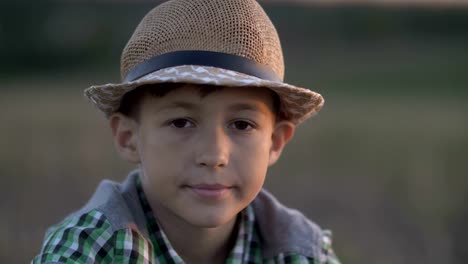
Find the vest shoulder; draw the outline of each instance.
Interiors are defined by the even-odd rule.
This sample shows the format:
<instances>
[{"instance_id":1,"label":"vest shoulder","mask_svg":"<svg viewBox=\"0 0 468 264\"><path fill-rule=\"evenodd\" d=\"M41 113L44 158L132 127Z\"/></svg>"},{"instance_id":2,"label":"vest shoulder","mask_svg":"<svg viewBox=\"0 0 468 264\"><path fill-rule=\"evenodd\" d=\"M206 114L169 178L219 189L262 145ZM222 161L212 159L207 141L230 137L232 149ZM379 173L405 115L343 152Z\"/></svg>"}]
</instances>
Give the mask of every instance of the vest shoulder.
<instances>
[{"instance_id":1,"label":"vest shoulder","mask_svg":"<svg viewBox=\"0 0 468 264\"><path fill-rule=\"evenodd\" d=\"M81 209L69 215L66 219L81 217L92 212L99 212L111 226L112 230L118 230L127 228L130 225L135 224L140 229L146 226L143 210L139 201L135 183L138 176L137 172L132 172L123 183L108 180L104 180L99 184L91 198L88 201Z\"/></svg>"},{"instance_id":2,"label":"vest shoulder","mask_svg":"<svg viewBox=\"0 0 468 264\"><path fill-rule=\"evenodd\" d=\"M303 256L307 258L318 259L322 259L323 240L325 236L324 231L315 223L309 219L303 214L295 209L289 208L280 203L273 195L265 190L262 190L252 204L255 212L255 216L260 234L262 246L262 252L265 258L274 258L281 254L292 253Z\"/></svg>"}]
</instances>

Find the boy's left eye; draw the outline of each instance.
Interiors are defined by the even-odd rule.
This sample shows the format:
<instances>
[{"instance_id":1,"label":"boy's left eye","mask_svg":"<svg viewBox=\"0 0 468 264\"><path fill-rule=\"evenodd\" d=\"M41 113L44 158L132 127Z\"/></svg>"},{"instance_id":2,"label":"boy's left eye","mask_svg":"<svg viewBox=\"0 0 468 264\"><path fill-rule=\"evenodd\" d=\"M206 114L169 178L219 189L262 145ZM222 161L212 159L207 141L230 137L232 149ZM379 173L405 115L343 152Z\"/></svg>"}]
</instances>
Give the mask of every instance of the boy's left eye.
<instances>
[{"instance_id":1,"label":"boy's left eye","mask_svg":"<svg viewBox=\"0 0 468 264\"><path fill-rule=\"evenodd\" d=\"M189 128L194 126L194 124L189 120L184 118L180 118L178 119L173 120L170 122L171 126L172 126L176 128Z\"/></svg>"},{"instance_id":2,"label":"boy's left eye","mask_svg":"<svg viewBox=\"0 0 468 264\"><path fill-rule=\"evenodd\" d=\"M238 120L240 121L237 121L233 122L230 126L238 130L244 131L248 131L254 128L252 124L246 121Z\"/></svg>"}]
</instances>

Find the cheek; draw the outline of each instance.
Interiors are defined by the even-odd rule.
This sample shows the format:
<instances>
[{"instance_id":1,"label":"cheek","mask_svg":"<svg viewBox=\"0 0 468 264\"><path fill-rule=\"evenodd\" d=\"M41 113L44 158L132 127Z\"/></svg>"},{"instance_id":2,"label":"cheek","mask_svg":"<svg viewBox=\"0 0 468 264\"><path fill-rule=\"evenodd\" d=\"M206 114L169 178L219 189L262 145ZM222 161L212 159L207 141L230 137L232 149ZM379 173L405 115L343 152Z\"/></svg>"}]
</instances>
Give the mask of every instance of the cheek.
<instances>
[{"instance_id":1,"label":"cheek","mask_svg":"<svg viewBox=\"0 0 468 264\"><path fill-rule=\"evenodd\" d=\"M174 162L179 159L183 158L187 146L186 142L187 140L177 134L171 133L165 130L161 130L155 129L151 130L147 128L144 132L140 133L139 139L139 144L140 152L148 162L153 163L162 163L164 164Z\"/></svg>"},{"instance_id":2,"label":"cheek","mask_svg":"<svg viewBox=\"0 0 468 264\"><path fill-rule=\"evenodd\" d=\"M272 142L271 139L271 135L268 133L260 133L252 137L247 140L241 141L237 144L238 148L237 151L242 152L242 156L251 160L255 162L261 163L264 159L268 159L269 157Z\"/></svg>"},{"instance_id":3,"label":"cheek","mask_svg":"<svg viewBox=\"0 0 468 264\"><path fill-rule=\"evenodd\" d=\"M180 142L178 143L161 134L147 134L149 133L141 135L139 143L139 151L141 159L141 168L145 173L145 175L148 179L149 185L158 186L172 182L178 179L177 177L181 162L186 154L182 147Z\"/></svg>"},{"instance_id":4,"label":"cheek","mask_svg":"<svg viewBox=\"0 0 468 264\"><path fill-rule=\"evenodd\" d=\"M242 175L242 180L249 183L249 185L261 186L266 175L269 161L271 141L267 135L263 134L256 137L251 140L246 141L241 144L236 144L237 147L233 153L232 161L234 161L236 168L241 171L238 175Z\"/></svg>"}]
</instances>

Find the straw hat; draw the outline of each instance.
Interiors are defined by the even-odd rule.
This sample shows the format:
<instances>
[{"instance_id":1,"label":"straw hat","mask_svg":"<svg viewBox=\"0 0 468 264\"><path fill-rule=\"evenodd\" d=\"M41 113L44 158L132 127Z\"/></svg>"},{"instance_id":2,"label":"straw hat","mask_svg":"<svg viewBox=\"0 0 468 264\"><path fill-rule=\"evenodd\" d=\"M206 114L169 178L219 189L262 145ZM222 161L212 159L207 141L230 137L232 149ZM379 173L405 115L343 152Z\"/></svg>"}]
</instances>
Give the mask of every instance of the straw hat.
<instances>
[{"instance_id":1,"label":"straw hat","mask_svg":"<svg viewBox=\"0 0 468 264\"><path fill-rule=\"evenodd\" d=\"M143 18L122 52L121 61L122 83L93 86L85 90L85 94L107 117L118 110L123 95L144 84L173 83L186 83L238 87L266 87L277 93L280 99L280 114L297 125L322 108L324 101L321 95L307 89L284 83L284 65L281 45L275 28L261 6L253 0L171 0L157 6Z\"/></svg>"}]
</instances>

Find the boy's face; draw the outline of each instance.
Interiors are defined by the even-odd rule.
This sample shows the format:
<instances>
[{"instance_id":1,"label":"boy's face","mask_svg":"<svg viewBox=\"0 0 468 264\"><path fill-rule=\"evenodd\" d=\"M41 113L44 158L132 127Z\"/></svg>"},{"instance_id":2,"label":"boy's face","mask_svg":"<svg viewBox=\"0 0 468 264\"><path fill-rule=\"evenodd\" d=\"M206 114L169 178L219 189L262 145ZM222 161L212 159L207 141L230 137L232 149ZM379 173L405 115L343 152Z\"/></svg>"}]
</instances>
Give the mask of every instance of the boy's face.
<instances>
[{"instance_id":1,"label":"boy's face","mask_svg":"<svg viewBox=\"0 0 468 264\"><path fill-rule=\"evenodd\" d=\"M198 227L216 227L230 221L256 197L264 182L268 166L276 162L285 143L292 137L294 126L288 121L276 122L273 110L273 99L271 93L264 88L232 88L226 87L200 97L199 88L194 85L186 85L168 93L162 97L146 97L142 100L138 122L118 114L111 117L111 124L120 154L128 160L140 163L144 191L156 215L163 215L181 220Z\"/></svg>"}]
</instances>

